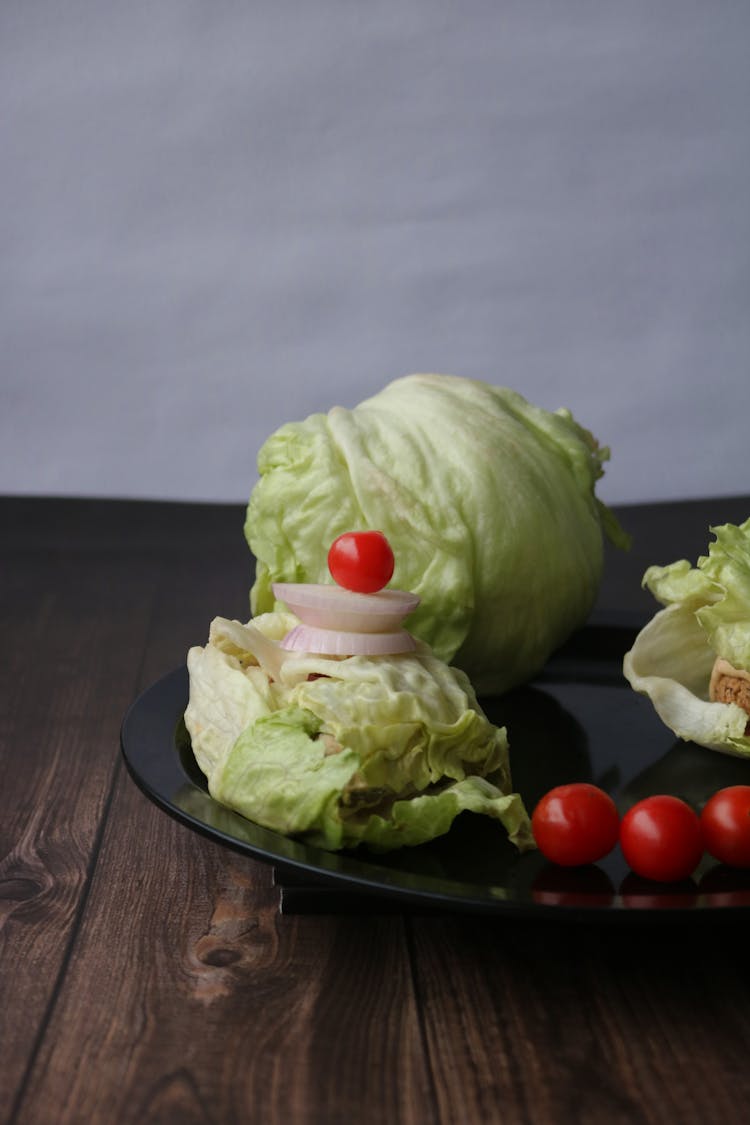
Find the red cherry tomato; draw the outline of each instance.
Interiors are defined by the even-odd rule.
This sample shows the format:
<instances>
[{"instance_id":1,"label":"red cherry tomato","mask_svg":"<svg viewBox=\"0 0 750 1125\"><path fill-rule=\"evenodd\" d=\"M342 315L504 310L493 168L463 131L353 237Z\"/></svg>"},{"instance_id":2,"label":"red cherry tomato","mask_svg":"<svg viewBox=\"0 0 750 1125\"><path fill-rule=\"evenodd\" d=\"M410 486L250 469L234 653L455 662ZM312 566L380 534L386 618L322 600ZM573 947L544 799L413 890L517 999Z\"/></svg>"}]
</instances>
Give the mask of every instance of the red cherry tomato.
<instances>
[{"instance_id":1,"label":"red cherry tomato","mask_svg":"<svg viewBox=\"0 0 750 1125\"><path fill-rule=\"evenodd\" d=\"M625 859L631 869L644 878L660 882L676 882L687 878L697 866L703 853L703 841L699 818L688 804L675 796L655 795L638 802L624 815L620 828L620 844Z\"/></svg>"},{"instance_id":2,"label":"red cherry tomato","mask_svg":"<svg viewBox=\"0 0 750 1125\"><path fill-rule=\"evenodd\" d=\"M571 867L594 863L610 852L618 841L619 816L615 805L610 796L594 785L587 783L572 783L554 788L541 798L532 815L532 829L538 848L548 860L561 866Z\"/></svg>"},{"instance_id":3,"label":"red cherry tomato","mask_svg":"<svg viewBox=\"0 0 750 1125\"><path fill-rule=\"evenodd\" d=\"M701 814L701 824L706 850L714 857L727 866L738 868L750 868L750 785L737 785L720 790L709 799Z\"/></svg>"},{"instance_id":4,"label":"red cherry tomato","mask_svg":"<svg viewBox=\"0 0 750 1125\"><path fill-rule=\"evenodd\" d=\"M394 568L394 555L385 535L379 531L355 531L342 534L331 545L328 555L328 566L331 574L337 584L349 590L362 593L374 593L383 588L392 576Z\"/></svg>"}]
</instances>

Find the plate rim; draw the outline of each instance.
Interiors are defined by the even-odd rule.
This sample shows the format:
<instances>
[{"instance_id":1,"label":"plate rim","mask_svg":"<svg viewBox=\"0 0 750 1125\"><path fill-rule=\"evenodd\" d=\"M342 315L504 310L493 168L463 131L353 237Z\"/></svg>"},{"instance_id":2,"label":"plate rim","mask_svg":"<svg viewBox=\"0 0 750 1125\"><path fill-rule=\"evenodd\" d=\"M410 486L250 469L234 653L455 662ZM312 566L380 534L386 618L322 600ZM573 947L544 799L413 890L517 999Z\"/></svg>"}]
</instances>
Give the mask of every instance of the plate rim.
<instances>
[{"instance_id":1,"label":"plate rim","mask_svg":"<svg viewBox=\"0 0 750 1125\"><path fill-rule=\"evenodd\" d=\"M249 842L225 832L180 807L134 762L133 743L139 727L153 715L153 703L167 692L182 701L175 713L156 715L163 729L156 733L166 741L167 728L171 736L171 766L180 773L184 784L190 786L205 799L213 800L186 772L176 744L175 733L187 703L189 688L188 668L185 662L166 673L139 692L126 711L120 727L120 750L130 777L143 794L162 811L205 838L276 868L283 889L283 872L305 873L305 886L321 885L372 898L376 914L378 899L401 904L405 913L418 913L423 909L510 917L626 923L649 921L684 921L686 917L719 920L750 911L750 891L746 902L711 904L696 886L693 902L645 906L625 903L617 890L608 902L593 894L589 903L581 892L575 902L545 902L515 895L512 888L503 888L504 897L480 894L481 884L465 884L457 880L425 874L413 875L421 886L406 886L408 873L378 865L376 858L349 852L329 852L246 820L250 830L268 839L267 844ZM613 622L600 619L589 623L573 637L610 625L616 630L638 628L631 614L628 622L620 614ZM241 815L216 803L218 809L243 819ZM543 690L545 676L536 681ZM654 884L654 895L659 894L660 884ZM429 884L440 882L443 890Z\"/></svg>"}]
</instances>

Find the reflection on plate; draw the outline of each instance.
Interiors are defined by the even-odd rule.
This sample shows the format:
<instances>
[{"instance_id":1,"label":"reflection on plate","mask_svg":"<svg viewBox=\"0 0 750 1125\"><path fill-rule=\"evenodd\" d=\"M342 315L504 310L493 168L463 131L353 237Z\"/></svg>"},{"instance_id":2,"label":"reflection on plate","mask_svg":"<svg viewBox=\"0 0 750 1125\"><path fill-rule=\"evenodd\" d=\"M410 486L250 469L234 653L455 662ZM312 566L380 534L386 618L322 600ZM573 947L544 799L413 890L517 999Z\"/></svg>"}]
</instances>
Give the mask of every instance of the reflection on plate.
<instances>
[{"instance_id":1,"label":"reflection on plate","mask_svg":"<svg viewBox=\"0 0 750 1125\"><path fill-rule=\"evenodd\" d=\"M361 851L331 854L256 825L213 801L192 755L182 718L188 695L187 669L180 668L154 684L132 705L122 725L121 744L128 769L139 786L156 804L185 824L227 846L273 864L289 880L377 896L372 910L385 901L414 910L441 908L507 915L611 920L723 916L750 907L750 873L729 871L706 857L692 879L677 885L660 885L641 880L628 871L618 849L596 866L570 870L553 867L537 851L519 855L495 822L464 812L447 835L420 847L376 856ZM543 792L566 781L589 780L611 792L621 811L651 793L674 793L698 806L723 785L750 783L750 763L675 741L646 700L632 692L621 675L621 657L633 640L634 630L605 624L585 628L552 660L536 682L496 699L482 701L491 721L508 727L514 783L530 811Z\"/></svg>"}]
</instances>

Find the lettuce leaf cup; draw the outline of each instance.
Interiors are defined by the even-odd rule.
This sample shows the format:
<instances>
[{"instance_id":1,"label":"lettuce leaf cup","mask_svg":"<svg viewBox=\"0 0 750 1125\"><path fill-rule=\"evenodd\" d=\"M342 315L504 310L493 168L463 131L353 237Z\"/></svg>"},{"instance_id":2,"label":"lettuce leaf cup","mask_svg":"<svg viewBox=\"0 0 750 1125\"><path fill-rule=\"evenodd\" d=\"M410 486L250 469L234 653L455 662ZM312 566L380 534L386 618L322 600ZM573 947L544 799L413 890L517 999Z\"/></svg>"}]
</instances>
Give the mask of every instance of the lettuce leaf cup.
<instances>
[{"instance_id":1,"label":"lettuce leaf cup","mask_svg":"<svg viewBox=\"0 0 750 1125\"><path fill-rule=\"evenodd\" d=\"M602 573L604 534L623 546L626 540L613 515L594 494L609 453L564 409L552 413L532 405L515 391L448 375L412 375L395 381L350 411L339 407L281 427L265 443L258 456L259 478L248 504L245 534L258 565L250 602L253 615L280 609L272 588L274 582L315 583L325 580L325 559L320 546L351 527L383 529L396 555L395 583L421 598L409 628L441 658L465 670L479 693L499 694L531 678L569 634L584 623L595 601Z\"/></svg>"},{"instance_id":2,"label":"lettuce leaf cup","mask_svg":"<svg viewBox=\"0 0 750 1125\"><path fill-rule=\"evenodd\" d=\"M266 827L332 850L364 844L376 852L420 844L448 831L457 814L465 810L496 818L521 850L533 845L528 817L519 794L512 793L506 732L488 722L465 675L438 660L423 643L413 653L390 656L339 658L281 650L279 643L298 621L291 613L271 612L246 625L220 618L213 620L207 645L189 651L190 699L184 718L196 760L208 780L209 793L219 802Z\"/></svg>"},{"instance_id":3,"label":"lettuce leaf cup","mask_svg":"<svg viewBox=\"0 0 750 1125\"><path fill-rule=\"evenodd\" d=\"M685 559L664 567L652 566L645 573L643 583L664 607L641 631L624 659L623 673L633 688L649 697L663 722L680 738L729 755L750 757L750 518L739 526L728 524L711 529L716 541L709 544L708 555L698 559L695 568Z\"/></svg>"}]
</instances>

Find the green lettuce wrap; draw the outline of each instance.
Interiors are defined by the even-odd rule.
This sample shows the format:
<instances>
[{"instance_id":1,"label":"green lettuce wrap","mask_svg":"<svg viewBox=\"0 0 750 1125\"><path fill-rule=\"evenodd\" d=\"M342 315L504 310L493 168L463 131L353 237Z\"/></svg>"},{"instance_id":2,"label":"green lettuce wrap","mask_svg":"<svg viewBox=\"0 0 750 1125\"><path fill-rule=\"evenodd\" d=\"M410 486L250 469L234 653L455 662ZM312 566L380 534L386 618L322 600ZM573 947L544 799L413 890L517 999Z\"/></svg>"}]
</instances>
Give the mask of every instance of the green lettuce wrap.
<instances>
[{"instance_id":1,"label":"green lettuce wrap","mask_svg":"<svg viewBox=\"0 0 750 1125\"><path fill-rule=\"evenodd\" d=\"M261 615L246 625L217 617L212 623L208 643L189 651L190 697L184 717L196 761L207 778L211 797L260 825L329 849L351 848L363 844L376 851L420 844L448 831L455 817L465 809L498 819L519 849L534 846L528 816L519 795L512 792L506 731L491 724L481 710L466 675L438 660L424 643L409 655L335 658L284 651L277 643L297 621L291 614L275 612Z\"/></svg>"},{"instance_id":2,"label":"green lettuce wrap","mask_svg":"<svg viewBox=\"0 0 750 1125\"><path fill-rule=\"evenodd\" d=\"M263 444L258 459L260 478L250 496L244 533L258 565L250 603L254 615L278 608L271 587L273 582L315 583L328 581L325 549L339 534L352 529L379 529L387 535L397 560L392 585L418 594L421 604L410 619L410 631L430 645L437 656L464 669L479 693L498 694L532 677L567 636L585 621L597 596L603 565L603 532L624 546L627 538L593 490L609 454L564 408L554 414L532 405L515 391L448 375L412 375L395 381L350 411L339 407L281 427Z\"/></svg>"},{"instance_id":3,"label":"green lettuce wrap","mask_svg":"<svg viewBox=\"0 0 750 1125\"><path fill-rule=\"evenodd\" d=\"M710 529L715 536L707 555L698 559L695 568L685 559L664 567L652 566L645 572L643 583L664 607L638 635L622 666L626 678L635 690L649 696L662 721L679 737L727 754L750 757L750 519L739 526L728 524Z\"/></svg>"}]
</instances>

